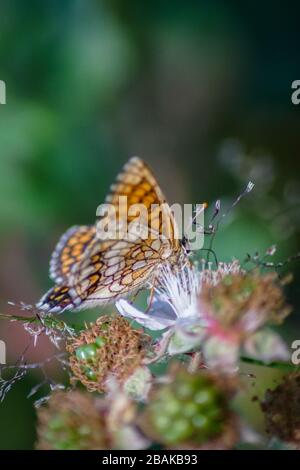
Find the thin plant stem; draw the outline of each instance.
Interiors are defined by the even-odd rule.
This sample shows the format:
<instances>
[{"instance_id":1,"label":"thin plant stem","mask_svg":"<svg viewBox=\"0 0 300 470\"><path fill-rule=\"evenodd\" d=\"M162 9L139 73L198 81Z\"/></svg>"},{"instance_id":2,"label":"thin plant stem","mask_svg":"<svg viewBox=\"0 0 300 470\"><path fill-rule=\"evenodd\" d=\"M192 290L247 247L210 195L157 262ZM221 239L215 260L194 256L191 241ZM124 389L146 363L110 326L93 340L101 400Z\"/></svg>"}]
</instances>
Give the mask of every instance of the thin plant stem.
<instances>
[{"instance_id":1,"label":"thin plant stem","mask_svg":"<svg viewBox=\"0 0 300 470\"><path fill-rule=\"evenodd\" d=\"M278 362L274 361L269 363L262 360L257 359L244 356L241 356L240 360L245 363L270 368L283 370L288 371L295 371L299 370L299 366L290 363L282 362Z\"/></svg>"}]
</instances>

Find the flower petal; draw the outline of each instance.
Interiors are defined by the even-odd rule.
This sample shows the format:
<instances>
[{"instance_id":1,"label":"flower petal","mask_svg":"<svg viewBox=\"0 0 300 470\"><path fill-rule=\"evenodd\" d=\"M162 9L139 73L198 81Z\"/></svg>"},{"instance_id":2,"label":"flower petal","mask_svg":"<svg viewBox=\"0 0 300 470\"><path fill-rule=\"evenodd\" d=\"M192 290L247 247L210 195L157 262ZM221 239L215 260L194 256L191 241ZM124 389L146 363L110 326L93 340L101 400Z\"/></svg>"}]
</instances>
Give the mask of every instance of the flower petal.
<instances>
[{"instance_id":1,"label":"flower petal","mask_svg":"<svg viewBox=\"0 0 300 470\"><path fill-rule=\"evenodd\" d=\"M201 343L201 339L203 335L196 335L189 334L180 329L175 329L168 346L168 353L171 355L181 354L189 351L195 348L199 348Z\"/></svg>"},{"instance_id":2,"label":"flower petal","mask_svg":"<svg viewBox=\"0 0 300 470\"><path fill-rule=\"evenodd\" d=\"M280 336L276 333L268 329L264 329L259 331L254 334L245 342L244 346L245 352L254 358L269 362L277 360L288 360L290 357L289 349L288 348Z\"/></svg>"},{"instance_id":3,"label":"flower petal","mask_svg":"<svg viewBox=\"0 0 300 470\"><path fill-rule=\"evenodd\" d=\"M159 316L159 313L155 314L155 312L149 313L151 312L145 313L139 310L127 301L123 299L121 299L116 302L116 307L121 315L132 319L139 323L145 327L155 331L164 329L174 324L174 320L169 318L165 318L164 316Z\"/></svg>"},{"instance_id":4,"label":"flower petal","mask_svg":"<svg viewBox=\"0 0 300 470\"><path fill-rule=\"evenodd\" d=\"M203 347L203 352L205 363L209 368L214 368L222 370L223 372L232 373L238 369L239 347L238 343L233 341L223 340L217 337L212 336L205 341Z\"/></svg>"},{"instance_id":5,"label":"flower petal","mask_svg":"<svg viewBox=\"0 0 300 470\"><path fill-rule=\"evenodd\" d=\"M153 298L148 314L157 318L169 320L172 320L174 323L177 319L177 316L174 310L170 304L170 303L163 300L159 299L156 297Z\"/></svg>"}]
</instances>

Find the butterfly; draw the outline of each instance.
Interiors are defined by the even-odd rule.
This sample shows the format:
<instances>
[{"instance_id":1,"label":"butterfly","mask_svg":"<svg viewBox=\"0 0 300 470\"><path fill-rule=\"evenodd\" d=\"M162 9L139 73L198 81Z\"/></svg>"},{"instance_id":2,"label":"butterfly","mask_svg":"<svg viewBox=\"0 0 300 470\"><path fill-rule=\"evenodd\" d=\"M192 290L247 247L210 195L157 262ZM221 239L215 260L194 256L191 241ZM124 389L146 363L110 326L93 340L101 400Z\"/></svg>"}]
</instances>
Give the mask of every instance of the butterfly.
<instances>
[{"instance_id":1,"label":"butterfly","mask_svg":"<svg viewBox=\"0 0 300 470\"><path fill-rule=\"evenodd\" d=\"M146 238L129 231L128 235L120 239L100 239L97 232L97 224L92 225L71 227L60 239L52 255L50 262L50 277L55 284L41 299L37 305L38 308L47 312L60 313L67 310L77 310L113 302L119 298L131 294L152 283L160 268L166 263L173 265L178 264L187 257L186 240L180 240L177 234L177 225L173 214L150 168L139 157L133 157L125 165L110 188L105 203L113 206L119 223L129 222L133 219L128 215L134 204L142 204L146 209L142 222L149 227L149 234ZM163 232L161 213L168 222L168 231L167 236ZM125 201L128 207L127 212L119 203ZM108 215L101 220L107 221ZM157 233L155 237L151 236L153 232Z\"/></svg>"}]
</instances>

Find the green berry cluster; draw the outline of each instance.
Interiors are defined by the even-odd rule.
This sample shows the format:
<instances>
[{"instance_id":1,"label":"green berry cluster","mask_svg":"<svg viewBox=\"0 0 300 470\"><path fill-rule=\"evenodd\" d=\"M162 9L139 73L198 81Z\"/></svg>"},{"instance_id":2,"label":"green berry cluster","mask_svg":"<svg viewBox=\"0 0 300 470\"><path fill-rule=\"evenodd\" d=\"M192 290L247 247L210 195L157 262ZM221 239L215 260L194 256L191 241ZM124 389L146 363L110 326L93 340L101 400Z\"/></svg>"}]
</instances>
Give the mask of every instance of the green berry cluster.
<instances>
[{"instance_id":1,"label":"green berry cluster","mask_svg":"<svg viewBox=\"0 0 300 470\"><path fill-rule=\"evenodd\" d=\"M95 405L93 397L78 391L71 391L67 392L59 391L52 394L46 407L40 408L38 414L38 449L59 450L74 450L97 449L102 449L106 448L107 437L105 424Z\"/></svg>"},{"instance_id":2,"label":"green berry cluster","mask_svg":"<svg viewBox=\"0 0 300 470\"><path fill-rule=\"evenodd\" d=\"M226 403L227 403L225 394L217 386L213 378L206 373L191 374L184 370L179 370L170 384L162 385L154 392L146 413L147 428L148 427L157 440L168 445L177 445L185 442L196 445L204 442L217 436L222 432L227 414Z\"/></svg>"},{"instance_id":3,"label":"green berry cluster","mask_svg":"<svg viewBox=\"0 0 300 470\"><path fill-rule=\"evenodd\" d=\"M130 323L124 318L119 316L109 316L105 315L98 318L96 322L91 324L77 336L70 338L67 344L67 350L70 354L69 361L71 370L73 375L72 382L79 381L90 391L105 392L107 385L107 377L114 376L117 381L122 384L128 379L141 364L146 354L150 339L143 331L132 328Z\"/></svg>"},{"instance_id":4,"label":"green berry cluster","mask_svg":"<svg viewBox=\"0 0 300 470\"><path fill-rule=\"evenodd\" d=\"M93 343L87 344L76 348L75 353L77 359L87 365L82 366L82 370L88 380L95 381L97 380L97 374L93 369L93 365L97 359L97 353L99 349L106 344L106 340L103 336L98 336Z\"/></svg>"},{"instance_id":5,"label":"green berry cluster","mask_svg":"<svg viewBox=\"0 0 300 470\"><path fill-rule=\"evenodd\" d=\"M89 441L92 431L88 424L83 424L75 429L68 427L68 416L55 416L48 422L48 430L45 435L45 437L49 442L50 445L52 445L53 449L60 450L75 450L85 448L87 448L85 443Z\"/></svg>"}]
</instances>

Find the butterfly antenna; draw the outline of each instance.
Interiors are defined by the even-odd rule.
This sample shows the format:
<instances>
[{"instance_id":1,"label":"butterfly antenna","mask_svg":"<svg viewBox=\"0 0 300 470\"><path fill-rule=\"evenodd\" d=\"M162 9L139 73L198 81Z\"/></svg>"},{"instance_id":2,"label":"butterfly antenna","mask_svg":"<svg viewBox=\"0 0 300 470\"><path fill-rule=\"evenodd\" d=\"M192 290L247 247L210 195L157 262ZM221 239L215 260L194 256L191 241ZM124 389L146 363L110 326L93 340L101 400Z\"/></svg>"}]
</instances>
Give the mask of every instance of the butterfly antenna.
<instances>
[{"instance_id":1,"label":"butterfly antenna","mask_svg":"<svg viewBox=\"0 0 300 470\"><path fill-rule=\"evenodd\" d=\"M299 252L294 255L290 256L284 260L276 263L262 260L265 258L259 258L258 252L253 256L252 257L249 253L246 258L245 262L251 262L258 266L266 268L279 269L296 260L300 260L300 252Z\"/></svg>"},{"instance_id":2,"label":"butterfly antenna","mask_svg":"<svg viewBox=\"0 0 300 470\"><path fill-rule=\"evenodd\" d=\"M215 202L215 206L214 211L211 217L209 225L212 225L212 223L214 220L218 215L220 211L221 206L221 202L222 201L218 200Z\"/></svg>"},{"instance_id":3,"label":"butterfly antenna","mask_svg":"<svg viewBox=\"0 0 300 470\"><path fill-rule=\"evenodd\" d=\"M249 181L245 189L238 196L231 205L224 213L220 215L215 227L214 228L211 224L211 230L212 236L210 240L209 249L212 250L214 240L220 224L224 219L236 206L241 200L241 199L252 191L254 187L254 183L250 181ZM215 208L212 218L213 221L218 215L219 214L221 205L219 201L216 201ZM209 255L210 253L208 251L207 258L207 262L209 259Z\"/></svg>"},{"instance_id":4,"label":"butterfly antenna","mask_svg":"<svg viewBox=\"0 0 300 470\"><path fill-rule=\"evenodd\" d=\"M224 212L221 216L219 221L218 222L218 226L220 222L220 221L228 215L236 206L241 200L244 197L252 191L254 187L255 186L253 182L249 181L244 191L238 195L238 196L228 209L228 210Z\"/></svg>"},{"instance_id":5,"label":"butterfly antenna","mask_svg":"<svg viewBox=\"0 0 300 470\"><path fill-rule=\"evenodd\" d=\"M203 202L205 203L199 204L200 207L196 209L194 216L192 217L190 222L187 228L187 230L188 232L195 223L197 225L196 221L198 216L202 213L203 213L206 208L208 207L208 203L207 202ZM198 206L197 204L196 207Z\"/></svg>"}]
</instances>

